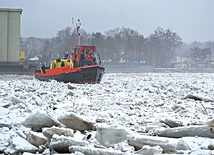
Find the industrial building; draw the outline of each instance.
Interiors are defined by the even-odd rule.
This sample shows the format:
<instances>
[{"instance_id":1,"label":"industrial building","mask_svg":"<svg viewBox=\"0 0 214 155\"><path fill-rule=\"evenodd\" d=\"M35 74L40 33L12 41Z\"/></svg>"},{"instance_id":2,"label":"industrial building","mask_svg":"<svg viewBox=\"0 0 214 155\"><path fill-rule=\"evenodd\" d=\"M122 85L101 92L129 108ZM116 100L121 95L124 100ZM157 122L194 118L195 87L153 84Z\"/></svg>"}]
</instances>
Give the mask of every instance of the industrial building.
<instances>
[{"instance_id":1,"label":"industrial building","mask_svg":"<svg viewBox=\"0 0 214 155\"><path fill-rule=\"evenodd\" d=\"M19 58L20 46L20 16L22 12L22 9L0 9L0 63L3 64L19 64L20 62Z\"/></svg>"},{"instance_id":2,"label":"industrial building","mask_svg":"<svg viewBox=\"0 0 214 155\"><path fill-rule=\"evenodd\" d=\"M33 74L35 67L36 66L28 66L20 64L20 20L23 9L18 9L0 8L0 74L10 73L14 74Z\"/></svg>"}]
</instances>

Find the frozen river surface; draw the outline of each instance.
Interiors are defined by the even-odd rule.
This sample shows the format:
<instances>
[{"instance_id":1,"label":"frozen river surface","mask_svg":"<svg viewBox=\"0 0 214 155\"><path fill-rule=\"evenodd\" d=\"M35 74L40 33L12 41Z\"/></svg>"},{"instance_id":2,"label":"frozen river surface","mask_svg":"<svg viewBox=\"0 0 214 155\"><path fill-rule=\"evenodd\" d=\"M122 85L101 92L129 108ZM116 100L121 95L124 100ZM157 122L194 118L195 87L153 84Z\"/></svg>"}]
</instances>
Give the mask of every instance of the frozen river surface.
<instances>
[{"instance_id":1,"label":"frozen river surface","mask_svg":"<svg viewBox=\"0 0 214 155\"><path fill-rule=\"evenodd\" d=\"M89 121L96 122L99 120L108 125L118 125L137 133L146 134L153 134L157 129L168 128L166 120L172 121L180 126L185 127L193 125L197 125L201 126L206 125L208 121L212 120L214 115L214 74L208 73L161 73L131 74L109 73L104 75L103 79L100 84L70 84L60 83L55 81L43 82L36 80L33 76L21 75L0 75L0 123L16 124L21 122L27 117L33 113L38 111L42 111L55 118L64 113L73 112ZM208 150L208 145L212 142L210 138L199 138L200 143L195 141L191 143L189 139L185 139L191 147L190 153L196 150ZM189 98L192 96L196 98ZM16 99L18 100L16 105Z\"/></svg>"}]
</instances>

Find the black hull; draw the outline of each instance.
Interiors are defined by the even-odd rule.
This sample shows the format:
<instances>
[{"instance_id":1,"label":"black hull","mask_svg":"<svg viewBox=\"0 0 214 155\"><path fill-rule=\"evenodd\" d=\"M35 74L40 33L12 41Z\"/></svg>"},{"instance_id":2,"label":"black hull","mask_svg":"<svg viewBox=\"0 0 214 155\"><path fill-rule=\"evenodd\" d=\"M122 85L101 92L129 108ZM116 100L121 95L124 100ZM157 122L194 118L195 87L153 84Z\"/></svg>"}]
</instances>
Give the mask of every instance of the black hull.
<instances>
[{"instance_id":1,"label":"black hull","mask_svg":"<svg viewBox=\"0 0 214 155\"><path fill-rule=\"evenodd\" d=\"M104 68L99 66L94 66L96 67L89 67L83 68L79 71L74 72L70 72L63 74L56 75L52 76L39 76L35 75L35 78L39 80L44 81L55 80L59 82L69 83L100 83L101 80L104 74Z\"/></svg>"}]
</instances>

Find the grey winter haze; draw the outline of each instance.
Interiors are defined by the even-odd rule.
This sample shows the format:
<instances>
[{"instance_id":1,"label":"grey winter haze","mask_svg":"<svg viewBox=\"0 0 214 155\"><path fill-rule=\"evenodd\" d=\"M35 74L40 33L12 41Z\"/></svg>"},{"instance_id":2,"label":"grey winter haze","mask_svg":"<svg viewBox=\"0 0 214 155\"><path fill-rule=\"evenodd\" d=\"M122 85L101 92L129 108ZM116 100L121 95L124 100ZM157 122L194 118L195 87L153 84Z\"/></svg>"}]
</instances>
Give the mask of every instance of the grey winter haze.
<instances>
[{"instance_id":1,"label":"grey winter haze","mask_svg":"<svg viewBox=\"0 0 214 155\"><path fill-rule=\"evenodd\" d=\"M29 1L25 0L20 0L16 1L12 0L0 0L0 8L20 8L24 10L21 16L21 37L36 37L47 38L56 36L57 31L64 29L68 26L75 27L76 20L81 18L82 28L89 32L99 32L104 33L109 30L119 27L126 27L137 31L147 37L158 27L162 27L164 29L170 29L178 34L184 42L189 43L195 41L203 42L208 41L214 41L214 20L213 16L214 12L213 8L214 4L213 0L171 0L96 0L33 0Z\"/></svg>"}]
</instances>

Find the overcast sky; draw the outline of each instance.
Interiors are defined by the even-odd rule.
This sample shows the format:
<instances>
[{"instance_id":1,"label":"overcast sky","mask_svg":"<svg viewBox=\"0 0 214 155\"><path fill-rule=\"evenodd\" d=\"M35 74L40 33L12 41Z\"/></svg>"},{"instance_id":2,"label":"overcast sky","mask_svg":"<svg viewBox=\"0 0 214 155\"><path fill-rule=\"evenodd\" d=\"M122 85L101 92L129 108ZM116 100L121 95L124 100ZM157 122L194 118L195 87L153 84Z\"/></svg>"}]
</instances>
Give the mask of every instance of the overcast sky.
<instances>
[{"instance_id":1,"label":"overcast sky","mask_svg":"<svg viewBox=\"0 0 214 155\"><path fill-rule=\"evenodd\" d=\"M72 26L72 16L75 22L76 22L79 17L82 23L82 28L86 30L88 33L95 32L100 32L104 34L107 31L118 27L122 27L130 28L137 31L147 37L159 27L166 29L171 29L171 31L175 32L181 37L184 42L189 43L195 41L203 42L208 41L214 41L214 0L0 0L0 8L20 8L24 10L21 16L21 37L38 37L45 38L54 37L58 31L64 29L68 26Z\"/></svg>"}]
</instances>

